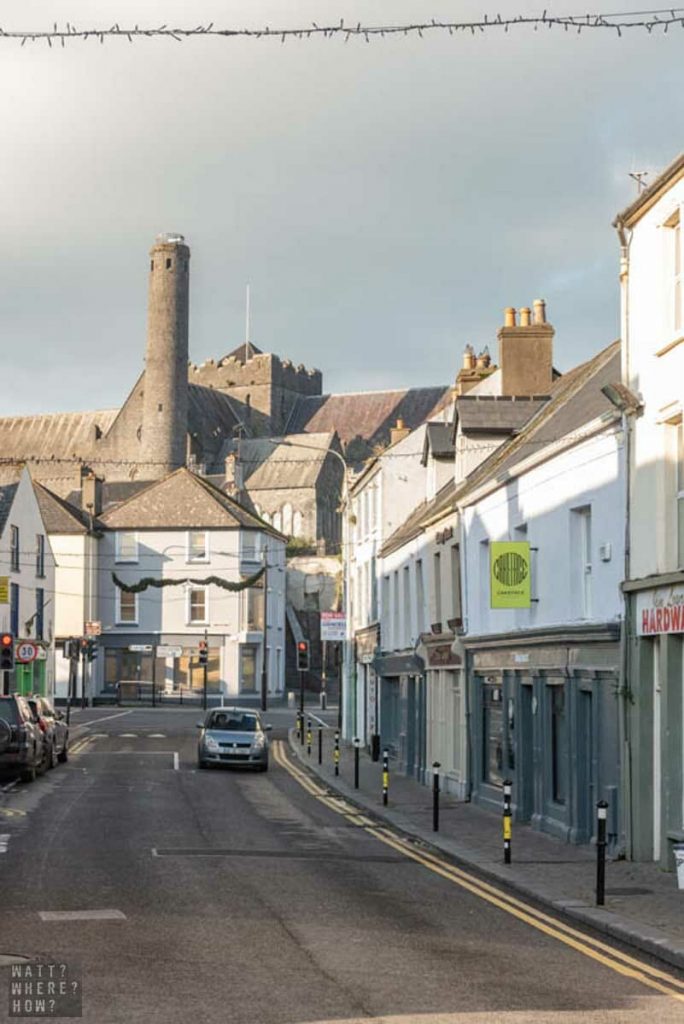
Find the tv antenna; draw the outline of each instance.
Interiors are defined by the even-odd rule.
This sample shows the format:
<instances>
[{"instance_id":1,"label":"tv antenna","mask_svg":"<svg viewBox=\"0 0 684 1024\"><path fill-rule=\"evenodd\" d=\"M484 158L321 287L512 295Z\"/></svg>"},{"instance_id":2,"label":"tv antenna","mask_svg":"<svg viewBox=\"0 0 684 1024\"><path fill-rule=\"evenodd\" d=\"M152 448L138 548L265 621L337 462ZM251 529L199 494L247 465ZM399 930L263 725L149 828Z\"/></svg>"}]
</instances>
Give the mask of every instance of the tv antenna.
<instances>
[{"instance_id":1,"label":"tv antenna","mask_svg":"<svg viewBox=\"0 0 684 1024\"><path fill-rule=\"evenodd\" d=\"M639 196L647 187L647 183L645 179L649 176L649 171L634 171L632 172L628 172L630 177L636 182Z\"/></svg>"}]
</instances>

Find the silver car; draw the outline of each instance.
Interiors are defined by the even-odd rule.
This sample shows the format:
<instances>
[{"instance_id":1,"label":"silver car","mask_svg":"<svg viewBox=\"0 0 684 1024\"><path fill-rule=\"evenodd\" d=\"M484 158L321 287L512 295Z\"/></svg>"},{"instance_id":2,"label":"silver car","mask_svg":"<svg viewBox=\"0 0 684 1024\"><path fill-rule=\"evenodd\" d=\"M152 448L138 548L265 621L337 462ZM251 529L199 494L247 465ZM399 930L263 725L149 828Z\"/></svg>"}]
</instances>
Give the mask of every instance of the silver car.
<instances>
[{"instance_id":1,"label":"silver car","mask_svg":"<svg viewBox=\"0 0 684 1024\"><path fill-rule=\"evenodd\" d=\"M198 742L198 768L206 768L212 765L240 765L260 771L267 771L269 761L269 742L266 734L273 727L262 725L259 715L253 709L236 707L218 707L208 712L203 722L197 722L197 728L201 730Z\"/></svg>"}]
</instances>

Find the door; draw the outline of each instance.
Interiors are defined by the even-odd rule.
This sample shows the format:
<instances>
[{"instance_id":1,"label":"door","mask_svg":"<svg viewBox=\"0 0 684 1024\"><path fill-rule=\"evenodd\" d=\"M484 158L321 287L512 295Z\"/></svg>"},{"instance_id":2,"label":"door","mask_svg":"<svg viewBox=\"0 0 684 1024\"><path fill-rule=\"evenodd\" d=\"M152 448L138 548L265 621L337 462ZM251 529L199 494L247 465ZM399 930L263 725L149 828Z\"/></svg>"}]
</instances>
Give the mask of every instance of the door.
<instances>
[{"instance_id":1,"label":"door","mask_svg":"<svg viewBox=\"0 0 684 1024\"><path fill-rule=\"evenodd\" d=\"M523 682L520 688L520 722L518 742L518 749L519 815L522 820L530 820L534 810L534 702L533 687L531 682Z\"/></svg>"}]
</instances>

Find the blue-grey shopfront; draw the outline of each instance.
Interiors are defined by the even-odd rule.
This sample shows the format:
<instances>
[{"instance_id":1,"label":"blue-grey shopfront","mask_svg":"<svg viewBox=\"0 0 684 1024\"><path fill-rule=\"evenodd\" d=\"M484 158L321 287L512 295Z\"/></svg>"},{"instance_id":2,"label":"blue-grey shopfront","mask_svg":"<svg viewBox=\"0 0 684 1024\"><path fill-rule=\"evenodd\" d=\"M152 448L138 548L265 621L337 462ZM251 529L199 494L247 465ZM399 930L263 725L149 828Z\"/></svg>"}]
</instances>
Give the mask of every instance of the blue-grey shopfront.
<instances>
[{"instance_id":1,"label":"blue-grey shopfront","mask_svg":"<svg viewBox=\"0 0 684 1024\"><path fill-rule=\"evenodd\" d=\"M620 844L619 765L619 641L617 625L606 626L465 640L470 713L471 796L473 801L500 814L503 782L508 778L513 784L514 818L573 843L586 843L594 838L597 800L608 801L608 839L613 850Z\"/></svg>"},{"instance_id":2,"label":"blue-grey shopfront","mask_svg":"<svg viewBox=\"0 0 684 1024\"><path fill-rule=\"evenodd\" d=\"M379 701L381 746L389 750L397 769L421 781L425 781L427 768L426 761L426 679L424 662L414 652L397 654L389 654L376 658L374 666L380 684Z\"/></svg>"}]
</instances>

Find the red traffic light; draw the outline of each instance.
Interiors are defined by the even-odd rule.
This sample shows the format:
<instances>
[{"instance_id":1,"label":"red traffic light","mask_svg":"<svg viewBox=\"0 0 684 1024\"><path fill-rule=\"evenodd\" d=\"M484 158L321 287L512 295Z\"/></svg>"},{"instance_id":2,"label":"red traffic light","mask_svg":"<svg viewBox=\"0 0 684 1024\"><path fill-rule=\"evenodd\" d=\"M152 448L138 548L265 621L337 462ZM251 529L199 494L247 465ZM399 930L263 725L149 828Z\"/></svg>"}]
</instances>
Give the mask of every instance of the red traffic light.
<instances>
[{"instance_id":1,"label":"red traffic light","mask_svg":"<svg viewBox=\"0 0 684 1024\"><path fill-rule=\"evenodd\" d=\"M13 645L13 636L10 634L3 634L1 640L2 646L7 647Z\"/></svg>"},{"instance_id":2,"label":"red traffic light","mask_svg":"<svg viewBox=\"0 0 684 1024\"><path fill-rule=\"evenodd\" d=\"M298 643L298 650L301 651L306 651L308 647L308 643L306 641L302 641Z\"/></svg>"}]
</instances>

